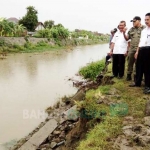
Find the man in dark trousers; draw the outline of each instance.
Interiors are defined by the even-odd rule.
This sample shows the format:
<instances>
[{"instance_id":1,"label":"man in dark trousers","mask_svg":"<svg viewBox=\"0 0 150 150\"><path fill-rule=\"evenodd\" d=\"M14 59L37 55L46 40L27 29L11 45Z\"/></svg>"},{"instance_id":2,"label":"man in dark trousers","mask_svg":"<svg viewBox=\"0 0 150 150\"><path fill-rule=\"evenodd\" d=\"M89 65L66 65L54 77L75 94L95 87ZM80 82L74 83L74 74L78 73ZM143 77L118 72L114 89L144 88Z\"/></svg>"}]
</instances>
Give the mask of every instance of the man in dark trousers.
<instances>
[{"instance_id":1,"label":"man in dark trousers","mask_svg":"<svg viewBox=\"0 0 150 150\"><path fill-rule=\"evenodd\" d=\"M132 74L133 70L134 70L134 81L136 77L135 70L134 64L135 66L135 60L134 56L138 46L141 34L141 31L146 27L142 25L141 24L141 18L139 16L135 16L131 22L133 22L133 26L128 32L127 37L125 33L126 31L126 29L123 30L124 36L124 37L127 41L130 40L130 46L128 54L128 60L127 58L128 63L127 70L127 76L126 80L128 81L132 80L132 76L131 78ZM134 69L132 68L134 67Z\"/></svg>"},{"instance_id":2,"label":"man in dark trousers","mask_svg":"<svg viewBox=\"0 0 150 150\"><path fill-rule=\"evenodd\" d=\"M139 46L137 49L136 53L135 54L135 58L137 59L136 64L136 72L137 76L136 81L134 85L134 87L142 86L141 85L141 83L143 75L144 74L145 81L145 85L144 92L146 94L150 94L150 13L147 13L145 16L145 20L146 28L142 30L141 35Z\"/></svg>"},{"instance_id":3,"label":"man in dark trousers","mask_svg":"<svg viewBox=\"0 0 150 150\"><path fill-rule=\"evenodd\" d=\"M126 24L126 22L125 21L121 21L119 24L119 31L116 32L111 42L112 42L111 47L110 55L111 54L113 58L112 68L113 76L115 77L122 78L124 76L125 62L125 56L127 55L128 47L128 43L125 39L123 33L123 29L125 28Z\"/></svg>"}]
</instances>

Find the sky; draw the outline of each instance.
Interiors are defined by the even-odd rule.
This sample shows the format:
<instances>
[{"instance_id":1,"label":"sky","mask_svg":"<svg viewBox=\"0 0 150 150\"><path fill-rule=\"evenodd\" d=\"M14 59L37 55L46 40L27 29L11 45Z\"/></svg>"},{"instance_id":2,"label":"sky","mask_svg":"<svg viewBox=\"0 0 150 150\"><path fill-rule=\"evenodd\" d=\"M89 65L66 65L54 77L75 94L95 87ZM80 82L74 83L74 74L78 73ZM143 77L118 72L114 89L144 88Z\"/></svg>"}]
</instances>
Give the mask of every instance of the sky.
<instances>
[{"instance_id":1,"label":"sky","mask_svg":"<svg viewBox=\"0 0 150 150\"><path fill-rule=\"evenodd\" d=\"M127 24L128 29L132 27L132 22L129 21L132 20L134 16L140 16L142 20L142 24L146 24L144 22L145 14L149 12L150 12L150 0L0 0L1 1L0 16L6 18L15 17L19 19L20 19L25 15L27 11L26 8L29 6L34 6L35 8L38 12L38 21L44 23L44 21L49 20L53 20L56 24L60 23L70 30L79 29L83 29L91 31L96 31L100 33L109 33L111 32L109 31L118 26L118 25L121 20L125 20Z\"/></svg>"}]
</instances>

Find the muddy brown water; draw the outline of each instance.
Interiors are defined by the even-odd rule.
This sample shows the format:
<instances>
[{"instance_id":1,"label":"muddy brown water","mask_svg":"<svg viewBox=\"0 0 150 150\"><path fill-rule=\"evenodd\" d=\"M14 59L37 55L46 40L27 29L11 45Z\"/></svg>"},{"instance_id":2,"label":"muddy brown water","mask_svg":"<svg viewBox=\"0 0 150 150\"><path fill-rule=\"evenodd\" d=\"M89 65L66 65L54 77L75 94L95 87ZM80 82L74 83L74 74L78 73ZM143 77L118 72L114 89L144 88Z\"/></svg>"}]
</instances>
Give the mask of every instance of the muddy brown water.
<instances>
[{"instance_id":1,"label":"muddy brown water","mask_svg":"<svg viewBox=\"0 0 150 150\"><path fill-rule=\"evenodd\" d=\"M4 150L8 146L3 146L4 143L9 145L11 141L15 139L17 140L25 136L39 125L43 121L45 120L46 115L44 111L47 107L52 106L59 100L59 98L65 95L72 95L78 90L72 86L72 82L67 80L70 78L78 78L74 75L78 72L79 68L93 61L99 60L103 58L109 50L108 48L108 44L99 44L101 45L87 46L83 46L77 47L72 50L61 50L53 52L34 53L20 54L12 54L8 55L6 59L0 59L0 150Z\"/></svg>"}]
</instances>

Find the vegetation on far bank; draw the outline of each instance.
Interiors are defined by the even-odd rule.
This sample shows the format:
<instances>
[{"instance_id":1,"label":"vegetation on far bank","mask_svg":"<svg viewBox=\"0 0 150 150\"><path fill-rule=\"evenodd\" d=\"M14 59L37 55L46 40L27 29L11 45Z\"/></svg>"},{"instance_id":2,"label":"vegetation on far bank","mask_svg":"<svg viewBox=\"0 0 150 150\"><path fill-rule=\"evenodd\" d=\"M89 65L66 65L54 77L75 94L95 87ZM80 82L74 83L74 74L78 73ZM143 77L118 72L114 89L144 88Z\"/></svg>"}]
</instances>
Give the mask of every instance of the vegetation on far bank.
<instances>
[{"instance_id":1,"label":"vegetation on far bank","mask_svg":"<svg viewBox=\"0 0 150 150\"><path fill-rule=\"evenodd\" d=\"M66 49L72 50L73 47L79 45L84 45L101 44L106 42L102 41L104 42L100 42L97 40L93 40L87 39L89 40L81 39L82 40L76 39L70 39L58 41L50 41L46 39L42 38L44 39L40 41L35 44L29 41L26 41L23 45L15 44L15 43L13 44L3 38L0 38L0 53L11 53L34 52L39 52L55 50Z\"/></svg>"},{"instance_id":2,"label":"vegetation on far bank","mask_svg":"<svg viewBox=\"0 0 150 150\"><path fill-rule=\"evenodd\" d=\"M29 6L28 5L26 14L17 22L12 22L5 18L0 18L0 37L1 35L0 42L0 52L34 52L59 49L63 48L67 46L86 45L96 44L100 43L104 43L108 42L109 38L109 35L91 31L75 29L74 31L70 31L61 24L61 23L57 24L52 20L47 20L43 23L38 21L38 10L36 10L33 6ZM3 37L19 37L24 37L26 43L23 45L15 43L11 44L6 40L6 42ZM33 37L36 38L42 38L46 39L46 40L38 42L37 44L34 44L28 40ZM39 24L40 23L40 30L36 28Z\"/></svg>"},{"instance_id":3,"label":"vegetation on far bank","mask_svg":"<svg viewBox=\"0 0 150 150\"><path fill-rule=\"evenodd\" d=\"M87 113L88 111L90 115L92 114L93 118L88 122L87 126L89 126L89 130L88 131L85 138L81 141L79 143L76 149L79 150L84 150L82 149L91 150L107 150L105 149L112 150L117 150L114 146L115 139L120 135L123 134L122 128L123 126L124 117L127 116L131 116L136 119L137 123L142 123L142 120L145 115L144 110L145 112L145 106L146 102L144 93L143 92L142 88L132 88L128 86L130 84L124 79L125 78L121 79L114 78L113 81L116 82L112 85L109 85L99 86L99 88L95 90L90 90L86 92L86 97L84 101L83 102L79 102L78 107L82 108L83 110L83 107ZM110 105L103 103L100 104L96 102L101 99L108 100L112 103L115 104L119 103L122 104L126 104L128 108L126 113L122 115L116 114L118 113L113 113L111 109L111 105ZM84 76L89 75L88 78L90 77L93 78L91 79L96 78L96 73L91 74L93 73L91 72L96 72L95 69L98 65L101 66L103 65L103 61L101 65L99 65L100 61L88 65L87 67L84 67L80 69L80 73ZM136 145L133 139L131 137L130 142L132 146ZM109 69L108 73L111 69L111 65L109 65ZM147 147L143 147L146 149L144 150L148 149L148 144ZM93 115L92 113L96 113ZM87 73L82 73L85 72ZM110 74L109 72L108 75ZM110 94L113 93L115 94Z\"/></svg>"}]
</instances>

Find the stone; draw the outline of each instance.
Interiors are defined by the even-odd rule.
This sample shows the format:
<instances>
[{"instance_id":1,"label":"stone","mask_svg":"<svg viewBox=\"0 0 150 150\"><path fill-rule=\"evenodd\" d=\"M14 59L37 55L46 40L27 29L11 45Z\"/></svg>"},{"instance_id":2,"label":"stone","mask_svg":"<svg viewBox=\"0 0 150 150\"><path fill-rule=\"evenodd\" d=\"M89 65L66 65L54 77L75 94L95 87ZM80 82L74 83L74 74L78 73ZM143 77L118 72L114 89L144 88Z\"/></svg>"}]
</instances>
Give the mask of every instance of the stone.
<instances>
[{"instance_id":1,"label":"stone","mask_svg":"<svg viewBox=\"0 0 150 150\"><path fill-rule=\"evenodd\" d=\"M146 133L147 131L147 136L150 136L150 129L147 129Z\"/></svg>"},{"instance_id":2,"label":"stone","mask_svg":"<svg viewBox=\"0 0 150 150\"><path fill-rule=\"evenodd\" d=\"M80 101L85 99L85 91L84 90L81 90L77 91L77 92L71 99L71 101L76 100Z\"/></svg>"},{"instance_id":3,"label":"stone","mask_svg":"<svg viewBox=\"0 0 150 150\"><path fill-rule=\"evenodd\" d=\"M54 135L58 135L62 132L60 131L54 131L53 133Z\"/></svg>"},{"instance_id":4,"label":"stone","mask_svg":"<svg viewBox=\"0 0 150 150\"><path fill-rule=\"evenodd\" d=\"M60 138L53 138L52 142L60 143L59 142L61 141Z\"/></svg>"},{"instance_id":5,"label":"stone","mask_svg":"<svg viewBox=\"0 0 150 150\"><path fill-rule=\"evenodd\" d=\"M123 118L125 119L123 120L128 121L133 121L133 117L131 116L127 116Z\"/></svg>"},{"instance_id":6,"label":"stone","mask_svg":"<svg viewBox=\"0 0 150 150\"><path fill-rule=\"evenodd\" d=\"M63 102L61 102L61 107L65 107L67 105Z\"/></svg>"},{"instance_id":7,"label":"stone","mask_svg":"<svg viewBox=\"0 0 150 150\"><path fill-rule=\"evenodd\" d=\"M65 139L64 141L62 141L58 143L57 142L57 146L59 146L65 143Z\"/></svg>"},{"instance_id":8,"label":"stone","mask_svg":"<svg viewBox=\"0 0 150 150\"><path fill-rule=\"evenodd\" d=\"M150 116L150 100L147 100L145 107L145 114L146 116Z\"/></svg>"},{"instance_id":9,"label":"stone","mask_svg":"<svg viewBox=\"0 0 150 150\"><path fill-rule=\"evenodd\" d=\"M121 129L125 130L128 129L132 129L134 127L132 126L125 126Z\"/></svg>"},{"instance_id":10,"label":"stone","mask_svg":"<svg viewBox=\"0 0 150 150\"><path fill-rule=\"evenodd\" d=\"M146 145L150 144L150 136L140 136L138 137L139 141L139 144L142 146L148 146Z\"/></svg>"},{"instance_id":11,"label":"stone","mask_svg":"<svg viewBox=\"0 0 150 150\"><path fill-rule=\"evenodd\" d=\"M134 133L131 129L127 129L122 132L127 136L135 137L134 136L136 135L135 132Z\"/></svg>"},{"instance_id":12,"label":"stone","mask_svg":"<svg viewBox=\"0 0 150 150\"><path fill-rule=\"evenodd\" d=\"M144 125L150 126L150 116L146 117L144 117Z\"/></svg>"},{"instance_id":13,"label":"stone","mask_svg":"<svg viewBox=\"0 0 150 150\"><path fill-rule=\"evenodd\" d=\"M55 142L51 142L50 146L52 149L56 147L57 143Z\"/></svg>"},{"instance_id":14,"label":"stone","mask_svg":"<svg viewBox=\"0 0 150 150\"><path fill-rule=\"evenodd\" d=\"M120 148L120 150L138 150L136 149L135 148L124 145L121 145Z\"/></svg>"},{"instance_id":15,"label":"stone","mask_svg":"<svg viewBox=\"0 0 150 150\"><path fill-rule=\"evenodd\" d=\"M56 120L52 119L48 121L43 127L39 129L39 131L34 134L28 141L19 148L19 150L36 150L46 139L49 135L49 134L53 132L53 131L57 126L57 124Z\"/></svg>"},{"instance_id":16,"label":"stone","mask_svg":"<svg viewBox=\"0 0 150 150\"><path fill-rule=\"evenodd\" d=\"M44 144L39 147L41 148L49 148L50 146L50 144Z\"/></svg>"},{"instance_id":17,"label":"stone","mask_svg":"<svg viewBox=\"0 0 150 150\"><path fill-rule=\"evenodd\" d=\"M70 108L70 109L65 112L64 113L66 117L67 120L72 121L77 121L79 117L79 112L77 111L77 107L75 104L74 106Z\"/></svg>"},{"instance_id":18,"label":"stone","mask_svg":"<svg viewBox=\"0 0 150 150\"><path fill-rule=\"evenodd\" d=\"M59 136L59 138L64 139L65 137L66 136L64 131L63 130Z\"/></svg>"}]
</instances>

